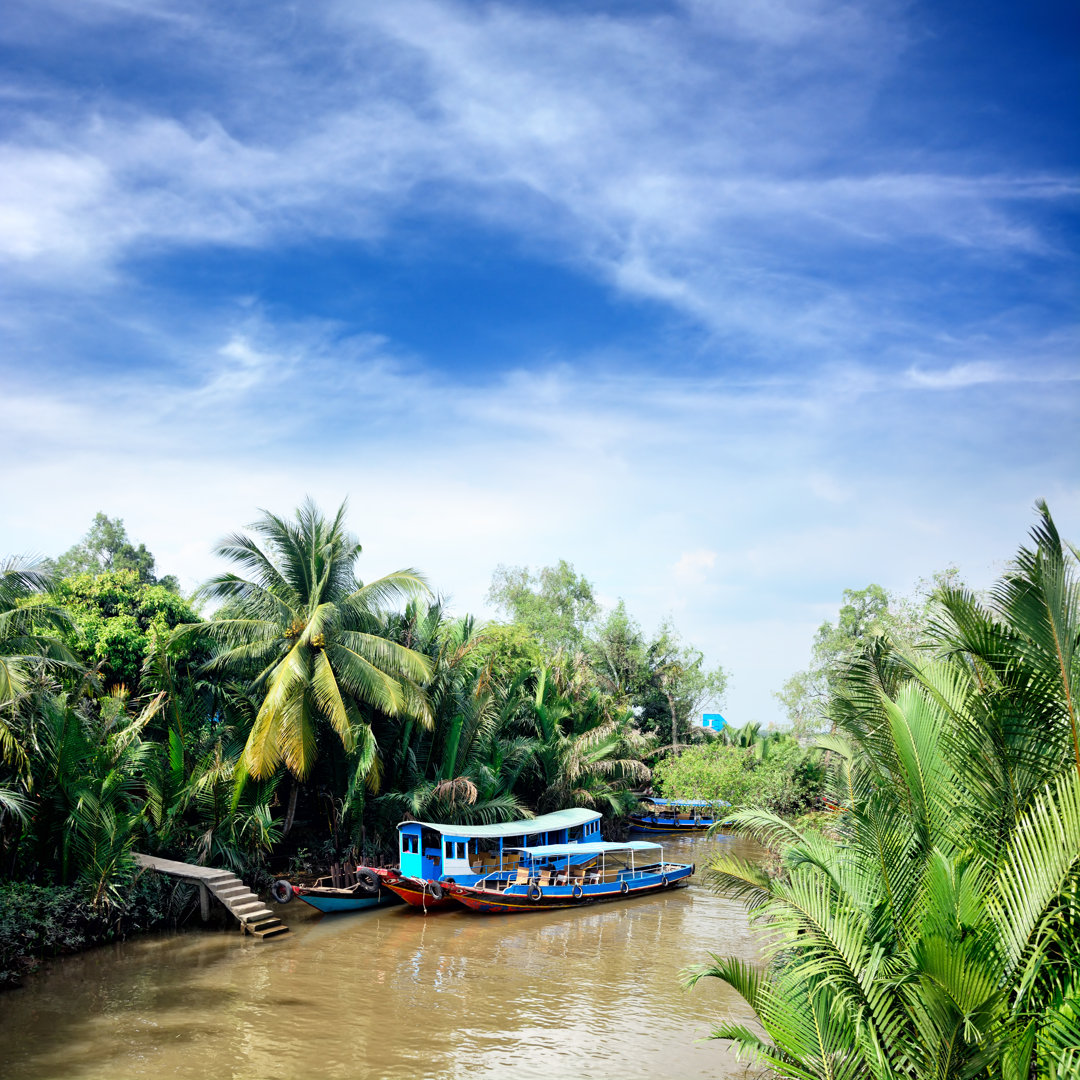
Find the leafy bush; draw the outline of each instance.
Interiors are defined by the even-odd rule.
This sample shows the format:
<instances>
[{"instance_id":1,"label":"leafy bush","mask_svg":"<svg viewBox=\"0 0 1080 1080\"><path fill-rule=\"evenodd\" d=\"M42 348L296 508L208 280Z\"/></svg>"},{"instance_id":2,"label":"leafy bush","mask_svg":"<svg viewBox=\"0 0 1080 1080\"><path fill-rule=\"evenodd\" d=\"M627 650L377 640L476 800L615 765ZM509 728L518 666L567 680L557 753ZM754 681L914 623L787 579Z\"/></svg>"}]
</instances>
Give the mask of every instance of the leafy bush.
<instances>
[{"instance_id":1,"label":"leafy bush","mask_svg":"<svg viewBox=\"0 0 1080 1080\"><path fill-rule=\"evenodd\" d=\"M737 806L766 808L783 815L795 815L815 807L823 789L823 772L816 752L804 749L795 739L782 735L770 736L748 748L725 745L719 742L686 748L677 756L668 757L656 765L653 771L654 784L664 797L721 800Z\"/></svg>"},{"instance_id":2,"label":"leafy bush","mask_svg":"<svg viewBox=\"0 0 1080 1080\"><path fill-rule=\"evenodd\" d=\"M177 887L156 875L143 875L133 880L126 890L122 907L95 906L85 890L77 886L41 886L23 882L11 882L0 885L0 987L12 985L22 976L36 969L43 959L78 951L113 940L122 939L132 933L176 924L193 903L194 889Z\"/></svg>"}]
</instances>

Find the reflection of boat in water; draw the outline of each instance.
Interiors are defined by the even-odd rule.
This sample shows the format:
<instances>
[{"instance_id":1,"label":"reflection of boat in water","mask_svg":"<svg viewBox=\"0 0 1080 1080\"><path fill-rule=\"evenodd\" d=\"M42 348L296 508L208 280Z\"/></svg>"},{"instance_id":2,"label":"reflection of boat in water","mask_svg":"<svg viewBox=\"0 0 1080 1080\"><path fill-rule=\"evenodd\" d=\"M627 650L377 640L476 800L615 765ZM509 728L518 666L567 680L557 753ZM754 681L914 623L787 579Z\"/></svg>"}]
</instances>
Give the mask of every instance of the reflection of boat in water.
<instances>
[{"instance_id":1,"label":"reflection of boat in water","mask_svg":"<svg viewBox=\"0 0 1080 1080\"><path fill-rule=\"evenodd\" d=\"M324 913L331 913L361 910L399 903L400 899L393 892L382 887L380 879L374 871L366 867L360 867L353 872L344 874L341 885L336 886L332 877L328 876L320 878L310 885L296 885L284 879L277 880L271 889L274 899L280 903L287 903L295 896Z\"/></svg>"},{"instance_id":2,"label":"reflection of boat in water","mask_svg":"<svg viewBox=\"0 0 1080 1080\"><path fill-rule=\"evenodd\" d=\"M571 808L533 818L489 825L456 825L409 821L398 824L400 866L398 870L371 870L385 886L408 903L429 910L455 905L448 887L456 884L469 885L493 873L515 873L522 863L521 852L543 845L560 844L572 847L600 840L600 812L581 808Z\"/></svg>"},{"instance_id":3,"label":"reflection of boat in water","mask_svg":"<svg viewBox=\"0 0 1080 1080\"><path fill-rule=\"evenodd\" d=\"M594 903L629 899L677 886L694 872L693 864L667 863L661 845L651 841L631 841L624 843L592 843L546 845L521 850L521 865L515 871L495 871L472 885L456 883L447 885L447 892L455 899L476 911L488 913L508 913L582 906ZM660 860L637 864L638 853L647 851L654 854L659 849Z\"/></svg>"},{"instance_id":4,"label":"reflection of boat in water","mask_svg":"<svg viewBox=\"0 0 1080 1080\"><path fill-rule=\"evenodd\" d=\"M721 801L695 800L671 800L656 798L644 798L640 812L630 815L630 831L650 833L664 832L700 833L723 821L722 808L728 808L732 804Z\"/></svg>"}]
</instances>

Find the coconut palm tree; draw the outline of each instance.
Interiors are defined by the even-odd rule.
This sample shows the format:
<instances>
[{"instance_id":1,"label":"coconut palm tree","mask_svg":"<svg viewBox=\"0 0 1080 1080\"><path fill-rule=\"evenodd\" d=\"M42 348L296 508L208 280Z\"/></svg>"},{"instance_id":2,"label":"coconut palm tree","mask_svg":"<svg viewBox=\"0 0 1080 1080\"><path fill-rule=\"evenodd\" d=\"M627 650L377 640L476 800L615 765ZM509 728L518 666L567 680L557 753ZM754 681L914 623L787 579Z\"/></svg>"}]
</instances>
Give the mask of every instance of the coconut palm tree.
<instances>
[{"instance_id":1,"label":"coconut palm tree","mask_svg":"<svg viewBox=\"0 0 1080 1080\"><path fill-rule=\"evenodd\" d=\"M524 699L522 724L536 740L532 769L537 786L537 809L551 811L573 806L601 808L618 817L625 815L634 799L630 792L631 785L649 780L650 770L639 758L651 744L636 728L631 710L618 708L610 712L602 695L595 689L577 699L560 694L547 667L537 671L532 694Z\"/></svg>"},{"instance_id":2,"label":"coconut palm tree","mask_svg":"<svg viewBox=\"0 0 1080 1080\"><path fill-rule=\"evenodd\" d=\"M50 602L47 594L52 585L52 577L37 564L20 558L10 558L0 564L0 760L26 770L27 758L17 733L11 724L17 700L26 692L30 673L37 664L53 668L78 666L76 659L56 635L71 628L71 620L67 613Z\"/></svg>"},{"instance_id":3,"label":"coconut palm tree","mask_svg":"<svg viewBox=\"0 0 1080 1080\"><path fill-rule=\"evenodd\" d=\"M719 858L709 871L713 887L748 904L755 922L767 926L772 963L764 974L734 959L715 958L691 978L716 977L734 987L756 1011L768 1039L737 1022L724 1022L714 1032L783 1077L999 1077L1005 1080L1076 1075L1080 1054L1080 782L1075 769L1073 743L1080 620L1076 551L1063 544L1044 505L1032 550L1025 548L985 604L960 591L944 589L925 655L903 657L878 641L839 680L830 710L837 733L821 741L831 756L832 800L840 809L830 837L799 830L775 815L747 810L735 816L740 827L781 852L782 872L773 875L738 859Z\"/></svg>"},{"instance_id":4,"label":"coconut palm tree","mask_svg":"<svg viewBox=\"0 0 1080 1080\"><path fill-rule=\"evenodd\" d=\"M205 667L210 674L244 676L261 702L247 741L243 765L256 778L268 777L282 762L299 781L307 776L316 757L322 728L332 729L347 752L358 754L363 772L375 782L378 775L378 747L364 709L430 724L430 712L422 688L432 671L428 658L381 635L380 609L389 602L427 593L426 584L415 570L401 570L364 585L354 576L361 545L344 529L345 503L330 520L308 499L291 521L267 512L251 527L256 539L240 533L229 537L217 548L217 554L238 565L249 577L225 572L204 585L202 595L225 602L212 621L183 628L178 637L199 632L218 645L216 654Z\"/></svg>"},{"instance_id":5,"label":"coconut palm tree","mask_svg":"<svg viewBox=\"0 0 1080 1080\"><path fill-rule=\"evenodd\" d=\"M514 790L520 775L531 760L534 741L512 733L510 723L517 699L485 677L485 663L480 647L486 639L471 617L448 619L440 601L425 608L413 603L391 629L397 639L429 655L433 671L427 690L434 720L431 730L420 730L410 721L399 725L389 757L394 767L393 789L379 799L380 809L428 820L478 824L529 816L529 812Z\"/></svg>"}]
</instances>

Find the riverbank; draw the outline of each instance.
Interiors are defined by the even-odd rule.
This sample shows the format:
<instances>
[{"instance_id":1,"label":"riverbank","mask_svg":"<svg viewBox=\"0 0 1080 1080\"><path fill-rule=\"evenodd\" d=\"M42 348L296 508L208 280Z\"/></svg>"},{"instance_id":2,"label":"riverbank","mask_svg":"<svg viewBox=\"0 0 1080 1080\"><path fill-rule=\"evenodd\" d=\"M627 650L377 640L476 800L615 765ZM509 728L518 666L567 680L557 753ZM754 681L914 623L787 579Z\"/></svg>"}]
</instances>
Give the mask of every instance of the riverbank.
<instances>
[{"instance_id":1,"label":"riverbank","mask_svg":"<svg viewBox=\"0 0 1080 1080\"><path fill-rule=\"evenodd\" d=\"M106 943L125 940L132 935L175 928L183 923L197 907L195 887L166 882L155 875L141 874L124 888L124 904L119 907L95 907L79 886L43 886L22 882L0 884L0 990L18 986L24 977L34 972L48 959L80 952Z\"/></svg>"}]
</instances>

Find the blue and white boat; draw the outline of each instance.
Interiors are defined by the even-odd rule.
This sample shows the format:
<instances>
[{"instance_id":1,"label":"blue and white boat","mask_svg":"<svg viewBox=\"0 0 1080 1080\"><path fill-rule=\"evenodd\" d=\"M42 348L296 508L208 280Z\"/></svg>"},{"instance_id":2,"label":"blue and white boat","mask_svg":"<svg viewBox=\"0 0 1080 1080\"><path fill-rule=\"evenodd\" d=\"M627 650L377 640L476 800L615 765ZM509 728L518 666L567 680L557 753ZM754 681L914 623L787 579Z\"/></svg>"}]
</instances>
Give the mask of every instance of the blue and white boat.
<instances>
[{"instance_id":1,"label":"blue and white boat","mask_svg":"<svg viewBox=\"0 0 1080 1080\"><path fill-rule=\"evenodd\" d=\"M516 871L522 862L522 852L536 847L555 844L573 847L600 841L600 812L583 808L571 808L531 818L490 825L462 825L409 821L399 823L399 871L375 870L383 885L411 904L427 909L450 906L454 903L445 887L454 884L471 884L495 872Z\"/></svg>"},{"instance_id":2,"label":"blue and white boat","mask_svg":"<svg viewBox=\"0 0 1080 1080\"><path fill-rule=\"evenodd\" d=\"M643 798L641 809L629 818L631 831L649 833L688 833L703 832L724 820L723 810L732 804L723 801L693 800L672 800L657 798Z\"/></svg>"},{"instance_id":3,"label":"blue and white boat","mask_svg":"<svg viewBox=\"0 0 1080 1080\"><path fill-rule=\"evenodd\" d=\"M616 901L650 894L678 886L695 871L694 864L666 862L661 843L643 840L620 843L606 842L548 845L521 850L521 865L513 871L495 871L471 885L456 883L446 885L446 890L455 900L474 910L486 913L512 913L581 906L599 902Z\"/></svg>"}]
</instances>

